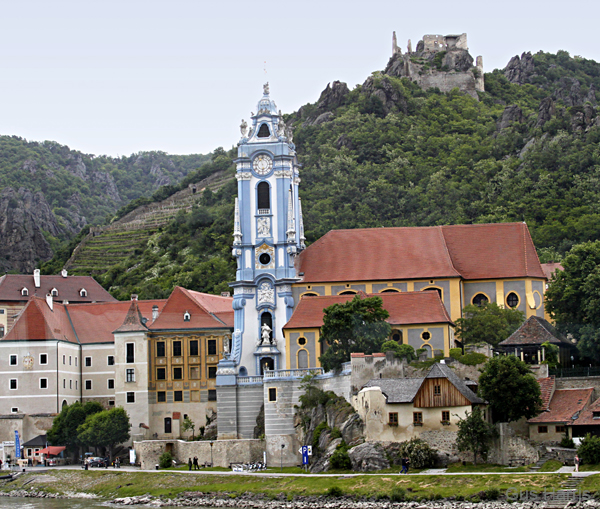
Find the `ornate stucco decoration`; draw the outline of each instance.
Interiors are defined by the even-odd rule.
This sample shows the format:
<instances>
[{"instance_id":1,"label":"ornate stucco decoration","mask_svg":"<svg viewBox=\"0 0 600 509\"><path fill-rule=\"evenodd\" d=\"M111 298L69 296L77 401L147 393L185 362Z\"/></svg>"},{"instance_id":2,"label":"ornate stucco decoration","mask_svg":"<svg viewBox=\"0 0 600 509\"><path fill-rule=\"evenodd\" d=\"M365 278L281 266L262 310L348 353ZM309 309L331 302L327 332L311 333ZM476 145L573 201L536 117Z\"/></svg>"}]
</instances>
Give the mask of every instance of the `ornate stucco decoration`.
<instances>
[{"instance_id":1,"label":"ornate stucco decoration","mask_svg":"<svg viewBox=\"0 0 600 509\"><path fill-rule=\"evenodd\" d=\"M270 304L274 305L275 301L274 290L268 282L263 282L258 289L258 305L265 304Z\"/></svg>"},{"instance_id":2,"label":"ornate stucco decoration","mask_svg":"<svg viewBox=\"0 0 600 509\"><path fill-rule=\"evenodd\" d=\"M270 237L271 233L270 232L270 218L268 217L259 217L257 220L257 235L260 237Z\"/></svg>"},{"instance_id":3,"label":"ornate stucco decoration","mask_svg":"<svg viewBox=\"0 0 600 509\"><path fill-rule=\"evenodd\" d=\"M275 269L275 248L266 244L262 244L261 246L256 249L255 260L255 265L256 269ZM270 260L268 264L262 264L260 261L260 256L265 253L270 256Z\"/></svg>"},{"instance_id":4,"label":"ornate stucco decoration","mask_svg":"<svg viewBox=\"0 0 600 509\"><path fill-rule=\"evenodd\" d=\"M249 180L252 178L252 174L251 172L247 172L241 171L243 172L238 172L236 175L237 180Z\"/></svg>"}]
</instances>

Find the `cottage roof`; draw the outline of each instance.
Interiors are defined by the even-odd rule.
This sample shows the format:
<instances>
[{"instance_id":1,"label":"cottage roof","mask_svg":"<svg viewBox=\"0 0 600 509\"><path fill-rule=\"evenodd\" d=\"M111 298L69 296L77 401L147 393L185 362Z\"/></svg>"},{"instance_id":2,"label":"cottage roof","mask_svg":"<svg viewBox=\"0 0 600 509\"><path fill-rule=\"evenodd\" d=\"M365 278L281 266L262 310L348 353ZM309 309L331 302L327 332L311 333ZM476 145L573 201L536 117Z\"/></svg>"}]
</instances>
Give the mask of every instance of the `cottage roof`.
<instances>
[{"instance_id":1,"label":"cottage roof","mask_svg":"<svg viewBox=\"0 0 600 509\"><path fill-rule=\"evenodd\" d=\"M188 290L181 287L175 287L157 318L149 327L152 330L185 329L200 329L229 328L233 327L233 309L232 305L233 299L229 297L214 296ZM189 313L189 319L187 317L186 313Z\"/></svg>"},{"instance_id":2,"label":"cottage roof","mask_svg":"<svg viewBox=\"0 0 600 509\"><path fill-rule=\"evenodd\" d=\"M46 447L47 443L47 437L44 433L44 435L39 435L26 442L22 444L22 447Z\"/></svg>"},{"instance_id":3,"label":"cottage roof","mask_svg":"<svg viewBox=\"0 0 600 509\"><path fill-rule=\"evenodd\" d=\"M548 280L550 280L555 272L558 270L564 270L563 266L559 263L551 262L553 263L545 263L541 264L542 269Z\"/></svg>"},{"instance_id":4,"label":"cottage roof","mask_svg":"<svg viewBox=\"0 0 600 509\"><path fill-rule=\"evenodd\" d=\"M40 275L40 287L35 286L33 275L6 274L0 277L0 301L23 301L32 296L44 297L54 289L58 290L58 296L54 298L59 301L78 302L116 302L117 300L112 296L91 276ZM28 289L28 296L22 296L22 288ZM81 295L81 290L85 290L85 296Z\"/></svg>"},{"instance_id":5,"label":"cottage roof","mask_svg":"<svg viewBox=\"0 0 600 509\"><path fill-rule=\"evenodd\" d=\"M574 348L574 344L555 329L548 321L543 318L535 316L530 316L513 334L503 341L498 344L502 347L525 345L540 345L546 342L558 345Z\"/></svg>"},{"instance_id":6,"label":"cottage roof","mask_svg":"<svg viewBox=\"0 0 600 509\"><path fill-rule=\"evenodd\" d=\"M526 277L545 278L528 229L524 223L500 223L425 227L380 228L345 230L332 230L302 252L298 258L297 272L303 275L303 282L310 283L334 281L356 281L426 279L460 277L464 279L488 279Z\"/></svg>"},{"instance_id":7,"label":"cottage roof","mask_svg":"<svg viewBox=\"0 0 600 509\"><path fill-rule=\"evenodd\" d=\"M426 376L422 378L375 379L369 381L363 387L379 387L386 398L388 403L409 403L413 401L417 394L423 382L427 378L445 378L460 391L459 392L473 404L482 404L486 402L478 397L452 370L448 365L440 363L435 363Z\"/></svg>"},{"instance_id":8,"label":"cottage roof","mask_svg":"<svg viewBox=\"0 0 600 509\"><path fill-rule=\"evenodd\" d=\"M571 422L571 425L575 426L584 425L600 425L600 398L598 398L588 407L581 411L578 418Z\"/></svg>"},{"instance_id":9,"label":"cottage roof","mask_svg":"<svg viewBox=\"0 0 600 509\"><path fill-rule=\"evenodd\" d=\"M581 411L588 405L594 389L592 388L584 389L563 389L555 390L550 402L548 409L537 416L527 421L532 424L539 423L559 423L568 424L570 421L578 418Z\"/></svg>"},{"instance_id":10,"label":"cottage roof","mask_svg":"<svg viewBox=\"0 0 600 509\"><path fill-rule=\"evenodd\" d=\"M544 411L549 409L550 402L554 393L555 387L555 377L553 374L552 376L545 378L538 379L537 381L540 387L541 397L543 403L542 407Z\"/></svg>"},{"instance_id":11,"label":"cottage roof","mask_svg":"<svg viewBox=\"0 0 600 509\"><path fill-rule=\"evenodd\" d=\"M373 294L362 294L366 297L381 297L383 304L383 308L387 310L390 316L386 321L392 325L426 324L437 323L453 323L437 291L423 291L421 292L396 292ZM323 324L323 310L332 305L346 302L353 299L355 295L337 295L333 296L306 296L301 299L284 329L305 328L320 328Z\"/></svg>"}]
</instances>

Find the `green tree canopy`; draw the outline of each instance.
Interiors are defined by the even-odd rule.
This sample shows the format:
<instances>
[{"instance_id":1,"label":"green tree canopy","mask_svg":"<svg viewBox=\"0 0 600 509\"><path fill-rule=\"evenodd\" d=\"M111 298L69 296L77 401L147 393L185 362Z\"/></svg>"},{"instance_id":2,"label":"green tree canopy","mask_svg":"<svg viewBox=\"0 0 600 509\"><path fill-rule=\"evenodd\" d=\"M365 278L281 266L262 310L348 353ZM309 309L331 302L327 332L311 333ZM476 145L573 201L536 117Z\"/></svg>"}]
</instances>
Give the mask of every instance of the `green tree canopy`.
<instances>
[{"instance_id":1,"label":"green tree canopy","mask_svg":"<svg viewBox=\"0 0 600 509\"><path fill-rule=\"evenodd\" d=\"M546 292L546 308L555 320L560 331L564 333L571 333L578 341L577 346L583 356L600 362L600 241L578 244L572 248L562 262L564 270L556 272Z\"/></svg>"},{"instance_id":2,"label":"green tree canopy","mask_svg":"<svg viewBox=\"0 0 600 509\"><path fill-rule=\"evenodd\" d=\"M481 306L471 305L466 306L463 310L463 317L456 320L455 334L464 344L486 342L494 346L510 336L523 322L525 317L523 313L517 309L507 308L503 308L494 303L487 303Z\"/></svg>"},{"instance_id":3,"label":"green tree canopy","mask_svg":"<svg viewBox=\"0 0 600 509\"><path fill-rule=\"evenodd\" d=\"M52 445L57 445L66 446L70 450L77 453L80 445L82 445L78 438L77 429L81 425L86 421L87 417L104 410L100 403L94 401L90 401L83 405L78 402L63 407L60 413L54 418L52 426L47 432L48 442Z\"/></svg>"},{"instance_id":4,"label":"green tree canopy","mask_svg":"<svg viewBox=\"0 0 600 509\"><path fill-rule=\"evenodd\" d=\"M370 354L381 351L381 346L389 336L391 328L385 320L389 317L389 313L382 307L382 299L378 297L361 298L358 294L353 299L344 303L334 304L324 310L324 323L321 329L320 341L329 346L324 354L320 356L320 362L325 370L339 370L343 363L350 361L350 354L359 352Z\"/></svg>"},{"instance_id":5,"label":"green tree canopy","mask_svg":"<svg viewBox=\"0 0 600 509\"><path fill-rule=\"evenodd\" d=\"M488 401L495 422L508 422L515 421L523 417L529 419L539 414L542 408L541 391L538 383L526 364L515 356L497 356L487 362L479 378L478 396Z\"/></svg>"},{"instance_id":6,"label":"green tree canopy","mask_svg":"<svg viewBox=\"0 0 600 509\"><path fill-rule=\"evenodd\" d=\"M388 340L383 343L381 348L381 352L385 353L391 350L397 358L406 358L409 363L417 358L415 350L411 345L405 344L399 344L393 340Z\"/></svg>"},{"instance_id":7,"label":"green tree canopy","mask_svg":"<svg viewBox=\"0 0 600 509\"><path fill-rule=\"evenodd\" d=\"M90 446L107 448L110 456L112 460L112 450L114 446L126 442L130 437L130 424L128 415L123 408L119 407L99 412L89 416L82 425L77 428L77 433L79 441Z\"/></svg>"},{"instance_id":8,"label":"green tree canopy","mask_svg":"<svg viewBox=\"0 0 600 509\"><path fill-rule=\"evenodd\" d=\"M497 432L493 425L484 421L480 407L475 407L471 413L465 411L465 418L459 418L456 442L459 451L469 451L473 453L474 460L474 464L477 464L477 458L479 454L485 462L490 443L497 434Z\"/></svg>"}]
</instances>

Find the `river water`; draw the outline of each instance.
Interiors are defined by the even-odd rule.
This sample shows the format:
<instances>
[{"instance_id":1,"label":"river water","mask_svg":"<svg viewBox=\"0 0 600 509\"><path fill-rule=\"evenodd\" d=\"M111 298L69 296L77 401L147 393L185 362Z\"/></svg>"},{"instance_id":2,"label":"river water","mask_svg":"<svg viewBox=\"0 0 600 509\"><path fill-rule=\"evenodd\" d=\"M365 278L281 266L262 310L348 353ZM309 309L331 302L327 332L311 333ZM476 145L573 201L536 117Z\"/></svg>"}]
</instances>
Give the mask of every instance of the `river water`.
<instances>
[{"instance_id":1,"label":"river water","mask_svg":"<svg viewBox=\"0 0 600 509\"><path fill-rule=\"evenodd\" d=\"M45 499L10 497L0 497L0 508L3 509L88 509L106 509L111 508L124 507L88 499Z\"/></svg>"}]
</instances>

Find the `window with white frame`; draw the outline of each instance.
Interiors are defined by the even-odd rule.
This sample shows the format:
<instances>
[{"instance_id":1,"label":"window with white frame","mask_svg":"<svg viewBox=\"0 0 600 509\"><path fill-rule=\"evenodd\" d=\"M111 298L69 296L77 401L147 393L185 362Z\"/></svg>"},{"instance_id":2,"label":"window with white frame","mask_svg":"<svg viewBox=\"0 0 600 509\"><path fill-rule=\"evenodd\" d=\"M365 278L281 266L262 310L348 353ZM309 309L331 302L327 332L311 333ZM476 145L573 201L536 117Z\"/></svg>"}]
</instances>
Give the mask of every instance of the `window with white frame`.
<instances>
[{"instance_id":1,"label":"window with white frame","mask_svg":"<svg viewBox=\"0 0 600 509\"><path fill-rule=\"evenodd\" d=\"M88 357L90 356L86 357L85 358L85 366L87 367L91 367L92 365L92 357Z\"/></svg>"},{"instance_id":2,"label":"window with white frame","mask_svg":"<svg viewBox=\"0 0 600 509\"><path fill-rule=\"evenodd\" d=\"M16 366L18 362L18 358L16 354L11 354L9 360L9 364L12 366Z\"/></svg>"},{"instance_id":3,"label":"window with white frame","mask_svg":"<svg viewBox=\"0 0 600 509\"><path fill-rule=\"evenodd\" d=\"M111 366L115 364L114 360L114 356L113 355L109 355L107 358L107 365Z\"/></svg>"},{"instance_id":4,"label":"window with white frame","mask_svg":"<svg viewBox=\"0 0 600 509\"><path fill-rule=\"evenodd\" d=\"M115 380L113 379L107 379L108 389L114 389L115 387Z\"/></svg>"},{"instance_id":5,"label":"window with white frame","mask_svg":"<svg viewBox=\"0 0 600 509\"><path fill-rule=\"evenodd\" d=\"M127 392L126 395L126 402L129 403L135 403L135 393L133 392Z\"/></svg>"},{"instance_id":6,"label":"window with white frame","mask_svg":"<svg viewBox=\"0 0 600 509\"><path fill-rule=\"evenodd\" d=\"M133 343L126 343L126 363L133 363L136 361L134 360L135 354L134 356L135 350L135 344Z\"/></svg>"},{"instance_id":7,"label":"window with white frame","mask_svg":"<svg viewBox=\"0 0 600 509\"><path fill-rule=\"evenodd\" d=\"M92 380L85 380L85 389L87 390L91 390L92 388Z\"/></svg>"},{"instance_id":8,"label":"window with white frame","mask_svg":"<svg viewBox=\"0 0 600 509\"><path fill-rule=\"evenodd\" d=\"M126 369L126 382L135 382L135 370L132 368L128 368L130 369Z\"/></svg>"},{"instance_id":9,"label":"window with white frame","mask_svg":"<svg viewBox=\"0 0 600 509\"><path fill-rule=\"evenodd\" d=\"M10 381L9 386L10 390L17 390L18 388L18 384L17 379L10 379Z\"/></svg>"},{"instance_id":10,"label":"window with white frame","mask_svg":"<svg viewBox=\"0 0 600 509\"><path fill-rule=\"evenodd\" d=\"M39 355L39 364L42 365L47 365L48 363L48 355L45 353L43 353Z\"/></svg>"},{"instance_id":11,"label":"window with white frame","mask_svg":"<svg viewBox=\"0 0 600 509\"><path fill-rule=\"evenodd\" d=\"M46 378L40 378L39 381L39 388L42 389L47 389L48 387L48 379Z\"/></svg>"}]
</instances>

